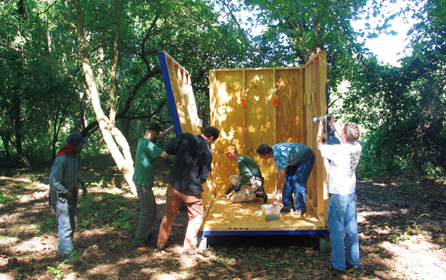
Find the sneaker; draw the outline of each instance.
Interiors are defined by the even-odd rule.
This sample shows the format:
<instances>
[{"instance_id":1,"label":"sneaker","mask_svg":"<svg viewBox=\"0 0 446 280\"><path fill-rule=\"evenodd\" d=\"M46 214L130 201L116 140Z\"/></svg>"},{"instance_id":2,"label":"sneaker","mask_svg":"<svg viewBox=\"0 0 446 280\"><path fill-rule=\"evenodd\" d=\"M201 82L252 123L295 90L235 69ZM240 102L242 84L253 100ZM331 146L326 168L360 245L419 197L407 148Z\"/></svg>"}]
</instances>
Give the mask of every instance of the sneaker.
<instances>
[{"instance_id":1,"label":"sneaker","mask_svg":"<svg viewBox=\"0 0 446 280\"><path fill-rule=\"evenodd\" d=\"M137 251L138 252L147 252L148 250L149 245L146 243L132 243L131 247Z\"/></svg>"},{"instance_id":2,"label":"sneaker","mask_svg":"<svg viewBox=\"0 0 446 280\"><path fill-rule=\"evenodd\" d=\"M345 270L341 270L337 269L331 264L329 267L329 270L332 274L337 275L343 275L347 272Z\"/></svg>"},{"instance_id":3,"label":"sneaker","mask_svg":"<svg viewBox=\"0 0 446 280\"><path fill-rule=\"evenodd\" d=\"M148 250L148 248L143 246L136 248L136 251L142 253L149 251Z\"/></svg>"},{"instance_id":4,"label":"sneaker","mask_svg":"<svg viewBox=\"0 0 446 280\"><path fill-rule=\"evenodd\" d=\"M290 207L285 207L281 208L280 212L283 213L288 213L292 210L291 209Z\"/></svg>"},{"instance_id":5,"label":"sneaker","mask_svg":"<svg viewBox=\"0 0 446 280\"><path fill-rule=\"evenodd\" d=\"M166 246L164 245L157 245L156 249L157 247L157 250L161 250L161 251L165 250Z\"/></svg>"},{"instance_id":6,"label":"sneaker","mask_svg":"<svg viewBox=\"0 0 446 280\"><path fill-rule=\"evenodd\" d=\"M196 255L196 252L194 251L184 251L183 254L185 256L191 256Z\"/></svg>"},{"instance_id":7,"label":"sneaker","mask_svg":"<svg viewBox=\"0 0 446 280\"><path fill-rule=\"evenodd\" d=\"M302 215L302 210L300 209L296 209L294 212L295 215Z\"/></svg>"},{"instance_id":8,"label":"sneaker","mask_svg":"<svg viewBox=\"0 0 446 280\"><path fill-rule=\"evenodd\" d=\"M355 267L349 264L347 264L346 267L346 271L349 272L353 272L358 269L359 269L359 267Z\"/></svg>"},{"instance_id":9,"label":"sneaker","mask_svg":"<svg viewBox=\"0 0 446 280\"><path fill-rule=\"evenodd\" d=\"M197 254L198 254L204 257L208 257L208 253L207 250L203 249L199 249L201 250L197 250L196 253Z\"/></svg>"}]
</instances>

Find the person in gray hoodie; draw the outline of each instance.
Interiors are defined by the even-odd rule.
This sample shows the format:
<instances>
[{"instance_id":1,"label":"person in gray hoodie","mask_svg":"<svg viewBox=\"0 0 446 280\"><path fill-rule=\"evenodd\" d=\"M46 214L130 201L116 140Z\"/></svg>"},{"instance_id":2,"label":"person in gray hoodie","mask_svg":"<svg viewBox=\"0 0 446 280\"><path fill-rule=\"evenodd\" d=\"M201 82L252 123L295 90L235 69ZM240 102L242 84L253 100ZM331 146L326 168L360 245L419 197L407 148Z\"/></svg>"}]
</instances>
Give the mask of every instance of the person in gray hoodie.
<instances>
[{"instance_id":1,"label":"person in gray hoodie","mask_svg":"<svg viewBox=\"0 0 446 280\"><path fill-rule=\"evenodd\" d=\"M64 259L71 258L74 252L73 237L77 222L77 208L79 184L82 184L83 196L86 196L87 192L80 170L80 155L84 146L90 143L84 139L82 134L78 132L73 132L67 138L67 145L62 147L53 163L51 172L49 177L50 191L50 204L55 212L58 224L58 230L60 241L58 248L58 255Z\"/></svg>"}]
</instances>

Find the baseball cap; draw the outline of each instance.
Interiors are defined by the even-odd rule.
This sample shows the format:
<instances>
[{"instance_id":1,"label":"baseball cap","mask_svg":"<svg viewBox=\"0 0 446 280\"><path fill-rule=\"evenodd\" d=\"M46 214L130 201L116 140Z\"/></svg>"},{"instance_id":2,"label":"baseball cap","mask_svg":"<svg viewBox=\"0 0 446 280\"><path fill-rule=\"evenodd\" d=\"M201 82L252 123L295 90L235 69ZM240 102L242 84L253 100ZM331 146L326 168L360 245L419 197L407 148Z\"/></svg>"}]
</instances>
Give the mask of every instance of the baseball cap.
<instances>
[{"instance_id":1,"label":"baseball cap","mask_svg":"<svg viewBox=\"0 0 446 280\"><path fill-rule=\"evenodd\" d=\"M155 122L150 122L146 127L146 129L154 131L156 131L158 134L161 130L161 128L159 124Z\"/></svg>"},{"instance_id":2,"label":"baseball cap","mask_svg":"<svg viewBox=\"0 0 446 280\"><path fill-rule=\"evenodd\" d=\"M72 132L67 138L67 144L71 144L78 145L76 144L84 145L88 145L90 142L84 139L82 133L78 132Z\"/></svg>"}]
</instances>

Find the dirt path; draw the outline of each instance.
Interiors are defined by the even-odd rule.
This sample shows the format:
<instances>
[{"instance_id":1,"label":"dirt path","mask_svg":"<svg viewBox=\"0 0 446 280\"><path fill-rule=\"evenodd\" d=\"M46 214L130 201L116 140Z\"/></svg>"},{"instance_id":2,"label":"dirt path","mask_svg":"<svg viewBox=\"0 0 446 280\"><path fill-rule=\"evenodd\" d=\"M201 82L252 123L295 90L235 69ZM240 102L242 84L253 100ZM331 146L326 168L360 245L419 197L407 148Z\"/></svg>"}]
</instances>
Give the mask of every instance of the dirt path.
<instances>
[{"instance_id":1,"label":"dirt path","mask_svg":"<svg viewBox=\"0 0 446 280\"><path fill-rule=\"evenodd\" d=\"M79 228L75 236L75 244L81 249L73 262L63 263L55 256L58 241L56 223L53 212L48 206L46 177L47 171L30 173L25 171L6 174L0 177L0 279L433 279L437 280L446 278L446 206L445 183L438 180L422 180L394 179L387 182L361 182L357 187L361 253L361 266L359 270L345 275L334 275L328 268L331 255L318 251L318 238L310 236L270 237L220 237L209 240L209 249L206 256L184 257L181 249L187 215L183 212L178 215L172 231L168 249L164 252L153 249L141 253L129 248L137 219L137 199L122 190L113 187L115 175L107 177L87 168L86 172L91 182L89 196L81 202ZM158 205L157 221L154 230L156 236L165 202L165 185L158 181L158 187L154 189Z\"/></svg>"}]
</instances>

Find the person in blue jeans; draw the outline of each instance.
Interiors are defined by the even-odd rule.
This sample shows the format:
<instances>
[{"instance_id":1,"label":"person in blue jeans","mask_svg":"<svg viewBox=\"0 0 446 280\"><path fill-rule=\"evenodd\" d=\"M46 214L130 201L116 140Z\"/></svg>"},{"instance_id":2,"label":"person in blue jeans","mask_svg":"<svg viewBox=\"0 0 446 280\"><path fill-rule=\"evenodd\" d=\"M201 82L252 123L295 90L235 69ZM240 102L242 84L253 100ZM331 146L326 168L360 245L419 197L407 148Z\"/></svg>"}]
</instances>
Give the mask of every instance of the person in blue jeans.
<instances>
[{"instance_id":1,"label":"person in blue jeans","mask_svg":"<svg viewBox=\"0 0 446 280\"><path fill-rule=\"evenodd\" d=\"M358 269L360 260L358 231L357 214L357 200L355 191L356 185L356 178L355 171L360 159L362 148L357 141L360 134L356 123L346 123L341 134L341 139L344 144L334 145L322 144L324 122L320 121L318 132L316 140L317 148L321 151L321 156L329 160L329 183L328 228L330 232L330 237L332 253L332 268L337 271L341 272L352 269ZM332 116L331 123L334 127L334 119ZM345 247L347 252L347 261L345 258Z\"/></svg>"},{"instance_id":2,"label":"person in blue jeans","mask_svg":"<svg viewBox=\"0 0 446 280\"><path fill-rule=\"evenodd\" d=\"M84 139L82 134L78 132L74 132L69 135L67 139L67 145L62 147L53 163L51 172L49 177L50 191L50 204L56 214L58 225L58 230L60 241L58 248L58 255L65 259L71 258L74 254L73 237L77 222L77 209L79 184L81 184L83 189L83 196L85 197L87 192L80 170L80 155L85 145L90 143Z\"/></svg>"},{"instance_id":3,"label":"person in blue jeans","mask_svg":"<svg viewBox=\"0 0 446 280\"><path fill-rule=\"evenodd\" d=\"M280 143L271 147L266 144L261 144L256 151L260 158L265 160L273 158L275 162L279 179L276 188L273 201L273 205L277 205L280 199L280 195L282 195L282 199L283 207L280 212L290 212L291 208L295 209L295 214L300 215L307 213L306 204L306 189L305 185L308 179L313 167L315 159L313 151L306 145L295 143L290 143ZM293 193L296 205L294 207L293 197Z\"/></svg>"}]
</instances>

